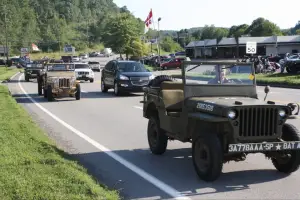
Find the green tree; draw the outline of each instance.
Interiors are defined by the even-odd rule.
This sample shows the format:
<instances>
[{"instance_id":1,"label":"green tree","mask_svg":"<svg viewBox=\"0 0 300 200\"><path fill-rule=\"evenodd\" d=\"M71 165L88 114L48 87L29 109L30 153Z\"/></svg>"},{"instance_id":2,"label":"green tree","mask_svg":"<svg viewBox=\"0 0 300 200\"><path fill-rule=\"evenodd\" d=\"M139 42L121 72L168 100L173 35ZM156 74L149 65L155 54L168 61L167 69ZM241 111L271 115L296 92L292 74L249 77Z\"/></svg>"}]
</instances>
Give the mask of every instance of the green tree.
<instances>
[{"instance_id":1,"label":"green tree","mask_svg":"<svg viewBox=\"0 0 300 200\"><path fill-rule=\"evenodd\" d=\"M228 37L241 37L241 36L246 34L247 28L248 30L249 25L245 24L241 24L243 25L236 26L232 26L229 30Z\"/></svg>"},{"instance_id":2,"label":"green tree","mask_svg":"<svg viewBox=\"0 0 300 200\"><path fill-rule=\"evenodd\" d=\"M165 37L164 37L160 43L161 48L165 51L167 52L171 52L180 51L183 49L178 43L174 41L172 37L168 36L167 36Z\"/></svg>"},{"instance_id":3,"label":"green tree","mask_svg":"<svg viewBox=\"0 0 300 200\"><path fill-rule=\"evenodd\" d=\"M296 32L297 35L300 35L300 29L297 29Z\"/></svg>"},{"instance_id":4,"label":"green tree","mask_svg":"<svg viewBox=\"0 0 300 200\"><path fill-rule=\"evenodd\" d=\"M192 32L192 37L196 39L196 40L200 40L202 35L202 31L198 29L198 30Z\"/></svg>"},{"instance_id":5,"label":"green tree","mask_svg":"<svg viewBox=\"0 0 300 200\"><path fill-rule=\"evenodd\" d=\"M253 37L265 36L269 36L278 35L276 36L282 35L282 33L279 27L275 24L271 22L270 21L263 18L257 18L257 19L252 22L252 23L248 28L246 32L252 36Z\"/></svg>"},{"instance_id":6,"label":"green tree","mask_svg":"<svg viewBox=\"0 0 300 200\"><path fill-rule=\"evenodd\" d=\"M140 39L140 32L139 28L140 28L138 23L137 20L127 13L121 13L114 17L110 18L110 19L107 24L105 29L106 29L103 35L103 38L105 46L112 48L112 50L116 52L116 53L123 54L125 53L127 58L130 53L132 53L132 45L136 40Z\"/></svg>"}]
</instances>

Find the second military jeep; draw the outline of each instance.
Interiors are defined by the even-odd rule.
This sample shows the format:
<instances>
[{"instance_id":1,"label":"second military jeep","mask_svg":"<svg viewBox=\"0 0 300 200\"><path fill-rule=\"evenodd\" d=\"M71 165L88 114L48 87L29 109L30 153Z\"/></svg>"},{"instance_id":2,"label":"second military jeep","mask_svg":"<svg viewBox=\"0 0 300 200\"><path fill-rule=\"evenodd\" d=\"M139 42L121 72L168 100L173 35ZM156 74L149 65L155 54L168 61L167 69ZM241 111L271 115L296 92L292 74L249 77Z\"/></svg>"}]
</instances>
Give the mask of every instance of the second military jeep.
<instances>
[{"instance_id":1,"label":"second military jeep","mask_svg":"<svg viewBox=\"0 0 300 200\"><path fill-rule=\"evenodd\" d=\"M38 77L40 73L44 70L45 65L47 61L48 60L36 60L31 63L26 64L26 66L24 70L25 80L27 82L31 81L30 80L30 79L34 79Z\"/></svg>"},{"instance_id":2,"label":"second military jeep","mask_svg":"<svg viewBox=\"0 0 300 200\"><path fill-rule=\"evenodd\" d=\"M44 94L44 97L48 99L48 101L52 101L55 97L62 97L66 96L71 97L75 97L77 101L81 99L81 93L80 82L76 80L75 67L73 63L50 63L52 64L47 64L45 68L45 71L38 76L38 94L40 95Z\"/></svg>"},{"instance_id":3,"label":"second military jeep","mask_svg":"<svg viewBox=\"0 0 300 200\"><path fill-rule=\"evenodd\" d=\"M252 63L206 62L183 61L181 69L181 75L176 78L164 75L158 76L150 82L148 87L144 87L143 108L143 116L149 120L147 132L150 149L153 154L161 155L166 151L168 140L175 140L192 143L192 157L195 170L200 178L206 181L214 181L220 176L224 163L231 161L244 161L248 153L262 153L271 160L277 170L286 173L291 173L299 169L300 159L300 139L299 132L293 125L286 123L288 119L296 118L299 111L299 105L291 103L287 105L276 103L272 101L265 101L270 87L265 88L266 95L264 100L259 100L257 92L254 67Z\"/></svg>"}]
</instances>

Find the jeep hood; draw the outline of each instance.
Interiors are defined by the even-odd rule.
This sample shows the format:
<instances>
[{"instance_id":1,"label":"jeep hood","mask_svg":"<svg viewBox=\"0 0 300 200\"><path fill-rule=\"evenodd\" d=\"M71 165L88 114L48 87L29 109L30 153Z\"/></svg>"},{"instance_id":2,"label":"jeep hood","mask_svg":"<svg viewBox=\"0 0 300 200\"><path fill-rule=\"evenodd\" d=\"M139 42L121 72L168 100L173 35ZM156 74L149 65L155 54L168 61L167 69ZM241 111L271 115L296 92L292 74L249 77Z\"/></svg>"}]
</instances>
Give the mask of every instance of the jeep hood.
<instances>
[{"instance_id":1,"label":"jeep hood","mask_svg":"<svg viewBox=\"0 0 300 200\"><path fill-rule=\"evenodd\" d=\"M75 73L73 71L67 72L69 71L48 71L47 73L47 77L75 77Z\"/></svg>"},{"instance_id":2,"label":"jeep hood","mask_svg":"<svg viewBox=\"0 0 300 200\"><path fill-rule=\"evenodd\" d=\"M210 98L204 97L192 97L187 100L189 104L206 103L212 105L216 105L220 107L224 107L241 106L246 106L265 105L271 105L266 102L268 101L263 101L263 100L246 97L208 97ZM283 105L285 104L280 104L276 103L276 105Z\"/></svg>"}]
</instances>

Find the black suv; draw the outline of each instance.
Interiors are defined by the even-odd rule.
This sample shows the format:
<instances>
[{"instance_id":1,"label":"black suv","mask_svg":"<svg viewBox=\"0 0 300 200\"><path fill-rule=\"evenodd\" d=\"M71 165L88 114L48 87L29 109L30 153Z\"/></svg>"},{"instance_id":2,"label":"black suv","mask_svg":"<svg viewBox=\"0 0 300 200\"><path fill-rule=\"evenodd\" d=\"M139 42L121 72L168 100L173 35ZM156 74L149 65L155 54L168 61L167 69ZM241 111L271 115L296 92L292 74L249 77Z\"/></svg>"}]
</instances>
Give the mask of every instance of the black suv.
<instances>
[{"instance_id":1,"label":"black suv","mask_svg":"<svg viewBox=\"0 0 300 200\"><path fill-rule=\"evenodd\" d=\"M143 87L148 85L149 81L155 78L153 74L148 70L145 67L142 63L135 61L112 60L107 63L102 71L101 76L101 88L102 92L106 92L110 89L113 88L116 96L123 92L143 92Z\"/></svg>"}]
</instances>

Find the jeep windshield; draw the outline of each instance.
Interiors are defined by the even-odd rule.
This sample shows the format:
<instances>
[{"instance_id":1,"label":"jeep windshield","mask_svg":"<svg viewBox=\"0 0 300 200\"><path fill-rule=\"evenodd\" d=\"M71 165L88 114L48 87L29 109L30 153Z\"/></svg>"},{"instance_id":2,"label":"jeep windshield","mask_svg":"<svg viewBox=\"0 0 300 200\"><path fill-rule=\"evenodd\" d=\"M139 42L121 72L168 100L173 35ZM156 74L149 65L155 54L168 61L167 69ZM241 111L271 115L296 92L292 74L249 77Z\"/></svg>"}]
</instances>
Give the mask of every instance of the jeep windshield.
<instances>
[{"instance_id":1,"label":"jeep windshield","mask_svg":"<svg viewBox=\"0 0 300 200\"><path fill-rule=\"evenodd\" d=\"M148 72L147 70L142 63L138 62L119 62L118 65L118 70L121 72Z\"/></svg>"},{"instance_id":2,"label":"jeep windshield","mask_svg":"<svg viewBox=\"0 0 300 200\"><path fill-rule=\"evenodd\" d=\"M254 79L255 77L252 68L252 64L227 64L221 63L223 64L218 64L204 63L206 64L192 65L187 65L185 69L185 78L186 84L191 85L225 85L223 84L230 85L255 85Z\"/></svg>"},{"instance_id":3,"label":"jeep windshield","mask_svg":"<svg viewBox=\"0 0 300 200\"><path fill-rule=\"evenodd\" d=\"M47 71L74 71L74 64L56 64L52 65L48 65L47 67Z\"/></svg>"}]
</instances>

